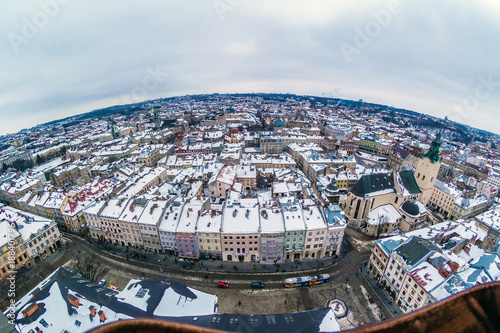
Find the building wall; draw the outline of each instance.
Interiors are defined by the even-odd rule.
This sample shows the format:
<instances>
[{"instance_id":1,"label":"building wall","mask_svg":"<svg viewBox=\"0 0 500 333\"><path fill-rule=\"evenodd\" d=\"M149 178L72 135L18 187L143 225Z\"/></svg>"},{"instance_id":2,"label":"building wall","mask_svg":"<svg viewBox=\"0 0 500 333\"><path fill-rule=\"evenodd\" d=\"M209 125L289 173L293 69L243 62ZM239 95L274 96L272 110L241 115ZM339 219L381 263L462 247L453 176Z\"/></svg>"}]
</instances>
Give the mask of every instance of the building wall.
<instances>
[{"instance_id":1,"label":"building wall","mask_svg":"<svg viewBox=\"0 0 500 333\"><path fill-rule=\"evenodd\" d=\"M221 235L222 247L222 255L224 261L232 261L255 262L260 262L260 235L256 233L247 234L231 233L225 233Z\"/></svg>"},{"instance_id":2,"label":"building wall","mask_svg":"<svg viewBox=\"0 0 500 333\"><path fill-rule=\"evenodd\" d=\"M420 160L417 164L415 172L415 178L416 182L422 192L421 198L421 202L425 205L429 202L432 195L433 190L435 181L437 178L441 163L441 162L432 163L427 157L425 157L420 159Z\"/></svg>"}]
</instances>

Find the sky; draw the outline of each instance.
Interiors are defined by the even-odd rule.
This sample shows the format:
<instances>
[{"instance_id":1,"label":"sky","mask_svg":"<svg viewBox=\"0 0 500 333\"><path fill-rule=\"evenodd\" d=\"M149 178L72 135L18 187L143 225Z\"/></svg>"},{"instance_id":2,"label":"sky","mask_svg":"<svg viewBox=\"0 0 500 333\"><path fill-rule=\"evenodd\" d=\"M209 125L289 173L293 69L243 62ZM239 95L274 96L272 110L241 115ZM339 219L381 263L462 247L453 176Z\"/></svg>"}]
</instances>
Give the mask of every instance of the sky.
<instances>
[{"instance_id":1,"label":"sky","mask_svg":"<svg viewBox=\"0 0 500 333\"><path fill-rule=\"evenodd\" d=\"M335 97L383 104L449 119L500 134L500 66L498 61L500 52L500 0L421 1L291 0L128 1L64 0L0 1L0 135L14 132L50 121L110 106L139 102L144 100L190 94L253 92L266 92Z\"/></svg>"}]
</instances>

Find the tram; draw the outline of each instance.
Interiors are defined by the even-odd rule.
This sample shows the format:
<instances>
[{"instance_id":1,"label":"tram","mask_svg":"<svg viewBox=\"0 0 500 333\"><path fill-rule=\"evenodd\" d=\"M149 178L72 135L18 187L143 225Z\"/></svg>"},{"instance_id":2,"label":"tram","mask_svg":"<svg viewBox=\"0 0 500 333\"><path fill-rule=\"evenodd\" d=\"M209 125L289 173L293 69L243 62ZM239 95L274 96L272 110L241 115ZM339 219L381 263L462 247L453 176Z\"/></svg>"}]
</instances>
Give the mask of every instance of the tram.
<instances>
[{"instance_id":1,"label":"tram","mask_svg":"<svg viewBox=\"0 0 500 333\"><path fill-rule=\"evenodd\" d=\"M326 283L330 281L330 275L328 274L318 274L320 275L309 276L297 277L293 278L289 278L284 281L284 286L288 288L298 287L305 286L309 286Z\"/></svg>"}]
</instances>

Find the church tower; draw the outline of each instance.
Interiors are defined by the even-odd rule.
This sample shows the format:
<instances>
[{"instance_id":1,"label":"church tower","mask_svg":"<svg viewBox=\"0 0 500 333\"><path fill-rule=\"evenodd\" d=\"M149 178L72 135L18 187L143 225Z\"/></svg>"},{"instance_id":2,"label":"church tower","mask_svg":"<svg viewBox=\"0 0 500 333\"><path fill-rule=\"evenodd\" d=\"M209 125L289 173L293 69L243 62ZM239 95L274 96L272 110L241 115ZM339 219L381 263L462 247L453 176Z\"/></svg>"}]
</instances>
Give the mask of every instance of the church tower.
<instances>
[{"instance_id":1,"label":"church tower","mask_svg":"<svg viewBox=\"0 0 500 333\"><path fill-rule=\"evenodd\" d=\"M425 206L429 202L433 189L435 181L437 177L441 164L441 159L439 156L439 152L441 144L441 133L438 133L433 141L429 150L426 154L422 154L417 164L415 172L415 177L417 184L422 192L422 196L420 200Z\"/></svg>"}]
</instances>

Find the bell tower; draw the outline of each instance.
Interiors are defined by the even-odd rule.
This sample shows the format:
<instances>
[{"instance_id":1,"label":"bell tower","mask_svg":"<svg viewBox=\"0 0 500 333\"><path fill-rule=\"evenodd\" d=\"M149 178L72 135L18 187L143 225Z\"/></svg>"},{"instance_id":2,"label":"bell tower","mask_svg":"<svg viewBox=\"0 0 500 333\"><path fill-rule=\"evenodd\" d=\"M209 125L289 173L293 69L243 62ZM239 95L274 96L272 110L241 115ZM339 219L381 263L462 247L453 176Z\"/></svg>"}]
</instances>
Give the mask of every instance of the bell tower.
<instances>
[{"instance_id":1,"label":"bell tower","mask_svg":"<svg viewBox=\"0 0 500 333\"><path fill-rule=\"evenodd\" d=\"M422 154L417 164L415 172L415 179L422 193L420 201L425 205L429 202L433 189L435 181L437 177L441 164L441 159L439 155L439 152L441 144L441 133L438 133L432 143L428 153Z\"/></svg>"}]
</instances>

